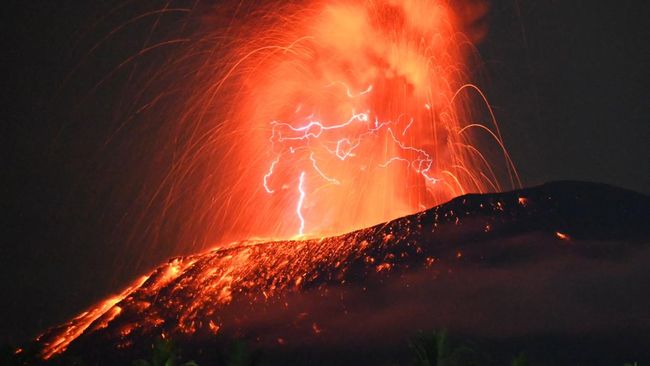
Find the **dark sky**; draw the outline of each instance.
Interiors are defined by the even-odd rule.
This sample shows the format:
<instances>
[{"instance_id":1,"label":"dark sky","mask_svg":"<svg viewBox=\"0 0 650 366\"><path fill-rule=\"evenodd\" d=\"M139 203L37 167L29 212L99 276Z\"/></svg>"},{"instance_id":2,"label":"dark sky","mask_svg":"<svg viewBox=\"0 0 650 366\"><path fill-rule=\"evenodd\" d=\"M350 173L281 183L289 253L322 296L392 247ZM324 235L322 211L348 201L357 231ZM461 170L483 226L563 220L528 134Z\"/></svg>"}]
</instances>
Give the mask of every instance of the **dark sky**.
<instances>
[{"instance_id":1,"label":"dark sky","mask_svg":"<svg viewBox=\"0 0 650 366\"><path fill-rule=\"evenodd\" d=\"M77 107L100 77L140 46L142 28L135 26L114 40L98 55L85 61L85 67L75 75L74 82L63 82L90 47L111 27L89 27L116 4L124 1L32 1L3 2L3 65L1 143L2 244L0 248L0 341L17 341L33 335L38 330L68 318L174 252L164 250L148 255L149 260L116 273L115 261L122 255L135 255L133 250L124 254L118 242L124 237L116 228L143 178L138 176L138 163L123 167L119 149L107 151L101 147L114 127L112 111L119 102L125 79L117 76L94 94L91 102ZM578 1L506 0L493 2L488 36L479 47L489 80L481 85L496 112L506 143L526 186L563 178L606 182L650 194L650 108L648 86L650 79L650 32L647 28L650 5L644 1ZM121 199L114 199L114 185L120 185ZM130 16L144 10L133 5Z\"/></svg>"}]
</instances>

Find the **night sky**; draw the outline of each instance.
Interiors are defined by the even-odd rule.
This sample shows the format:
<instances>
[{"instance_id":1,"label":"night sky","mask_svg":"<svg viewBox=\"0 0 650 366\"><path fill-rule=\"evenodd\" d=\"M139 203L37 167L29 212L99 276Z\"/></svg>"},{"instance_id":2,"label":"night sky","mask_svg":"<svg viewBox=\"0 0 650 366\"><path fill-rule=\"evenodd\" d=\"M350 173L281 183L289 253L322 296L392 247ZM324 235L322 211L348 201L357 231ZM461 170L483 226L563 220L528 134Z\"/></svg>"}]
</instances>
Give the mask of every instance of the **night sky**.
<instances>
[{"instance_id":1,"label":"night sky","mask_svg":"<svg viewBox=\"0 0 650 366\"><path fill-rule=\"evenodd\" d=\"M107 137L115 130L114 109L121 104L127 76L117 75L95 92L89 92L106 73L141 46L143 26L133 26L84 63L69 81L65 79L99 38L110 28L110 24L92 29L94 22L121 1L31 1L3 3L3 71L1 140L2 244L0 248L0 291L1 297L0 342L18 342L70 317L171 255L178 254L170 244L151 254L122 246L129 225L124 215L146 178L138 175L143 165L165 163L148 160L146 147L133 158L127 149L106 147ZM479 47L488 79L480 84L495 110L506 144L526 186L564 178L608 183L650 194L650 107L648 90L650 57L649 4L644 1L560 1L506 0L492 2L488 36ZM117 146L121 139L142 139L146 146L146 136L134 136L127 131L117 136ZM144 10L132 5L130 17ZM113 27L125 18L116 18Z\"/></svg>"}]
</instances>

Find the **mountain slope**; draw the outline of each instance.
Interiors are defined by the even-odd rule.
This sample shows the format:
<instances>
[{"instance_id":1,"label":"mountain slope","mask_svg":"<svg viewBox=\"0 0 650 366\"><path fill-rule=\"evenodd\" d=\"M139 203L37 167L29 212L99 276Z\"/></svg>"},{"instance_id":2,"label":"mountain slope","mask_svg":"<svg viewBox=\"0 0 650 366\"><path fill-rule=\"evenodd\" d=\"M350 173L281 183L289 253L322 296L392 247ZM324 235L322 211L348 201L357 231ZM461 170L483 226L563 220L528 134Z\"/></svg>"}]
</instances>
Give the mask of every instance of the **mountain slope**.
<instances>
[{"instance_id":1,"label":"mountain slope","mask_svg":"<svg viewBox=\"0 0 650 366\"><path fill-rule=\"evenodd\" d=\"M638 352L649 339L637 334L650 334L650 321L647 310L650 300L641 283L650 279L643 267L650 257L650 197L602 184L565 181L505 193L464 195L436 208L337 237L297 241L241 242L192 256L175 258L138 280L132 286L67 323L47 331L35 341L46 359L64 352L95 360L128 361L146 355L154 339L162 334L178 341L207 360L213 359L207 354L236 338L243 338L268 351L269 358L281 363L340 363L359 364L359 359L400 360L406 356L390 348L420 329L447 328L457 332L494 340L494 347L526 337L540 344L563 344L576 352L565 352L569 361L605 362L608 358ZM602 342L610 345L605 354L587 352ZM572 342L584 342L584 351ZM341 356L353 349L358 355ZM612 346L608 336L620 341Z\"/></svg>"}]
</instances>

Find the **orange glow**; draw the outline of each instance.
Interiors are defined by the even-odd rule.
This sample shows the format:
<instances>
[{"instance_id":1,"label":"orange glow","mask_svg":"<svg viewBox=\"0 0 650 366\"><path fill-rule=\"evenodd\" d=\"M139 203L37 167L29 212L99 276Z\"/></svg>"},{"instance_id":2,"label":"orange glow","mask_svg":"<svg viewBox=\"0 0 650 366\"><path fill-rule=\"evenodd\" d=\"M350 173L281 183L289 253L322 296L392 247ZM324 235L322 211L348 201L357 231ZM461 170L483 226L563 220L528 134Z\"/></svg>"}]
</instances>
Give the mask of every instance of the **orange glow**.
<instances>
[{"instance_id":1,"label":"orange glow","mask_svg":"<svg viewBox=\"0 0 650 366\"><path fill-rule=\"evenodd\" d=\"M208 324L209 325L209 329L215 334L217 334L220 328L220 326L215 323L211 320L210 320Z\"/></svg>"},{"instance_id":2,"label":"orange glow","mask_svg":"<svg viewBox=\"0 0 650 366\"><path fill-rule=\"evenodd\" d=\"M570 237L568 235L558 231L556 232L555 233L556 237L562 240L570 240Z\"/></svg>"}]
</instances>

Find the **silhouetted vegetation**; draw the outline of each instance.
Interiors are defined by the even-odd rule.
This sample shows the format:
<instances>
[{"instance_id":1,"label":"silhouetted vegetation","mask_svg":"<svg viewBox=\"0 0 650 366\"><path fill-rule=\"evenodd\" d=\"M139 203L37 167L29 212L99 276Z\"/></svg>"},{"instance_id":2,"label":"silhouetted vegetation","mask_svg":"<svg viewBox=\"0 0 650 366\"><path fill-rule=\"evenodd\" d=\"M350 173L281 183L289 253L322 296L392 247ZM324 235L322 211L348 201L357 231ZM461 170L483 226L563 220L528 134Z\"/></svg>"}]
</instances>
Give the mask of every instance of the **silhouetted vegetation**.
<instances>
[{"instance_id":1,"label":"silhouetted vegetation","mask_svg":"<svg viewBox=\"0 0 650 366\"><path fill-rule=\"evenodd\" d=\"M511 366L529 366L527 358L523 352L520 352L516 357L515 356L511 362Z\"/></svg>"},{"instance_id":2,"label":"silhouetted vegetation","mask_svg":"<svg viewBox=\"0 0 650 366\"><path fill-rule=\"evenodd\" d=\"M159 338L153 343L151 360L147 360L141 359L137 360L132 363L133 366L199 366L193 361L182 362L180 358L180 353L175 344L171 339Z\"/></svg>"},{"instance_id":3,"label":"silhouetted vegetation","mask_svg":"<svg viewBox=\"0 0 650 366\"><path fill-rule=\"evenodd\" d=\"M415 366L477 366L481 364L480 355L472 348L466 344L453 342L448 336L446 330L425 333L421 333L409 343L415 355Z\"/></svg>"},{"instance_id":4,"label":"silhouetted vegetation","mask_svg":"<svg viewBox=\"0 0 650 366\"><path fill-rule=\"evenodd\" d=\"M419 333L408 342L412 361L405 364L395 364L395 366L500 366L509 363L506 361L494 361L489 347L479 346L470 340L457 337L451 337L446 330ZM178 344L169 338L160 338L155 340L151 346L151 355L146 359L138 359L130 363L134 366L259 366L264 361L261 352L252 348L244 340L234 340L230 346L216 351L219 357L211 362L199 363L192 360L185 360ZM64 354L49 361L43 361L34 347L19 348L8 345L0 346L0 366L60 365L69 366L103 365L102 361L96 362L85 362L80 356ZM515 356L510 359L509 366L536 366L535 361L530 361L526 354L522 352L517 353L513 352ZM622 366L641 366L640 362L627 362ZM546 365L545 362L538 365Z\"/></svg>"},{"instance_id":5,"label":"silhouetted vegetation","mask_svg":"<svg viewBox=\"0 0 650 366\"><path fill-rule=\"evenodd\" d=\"M258 365L261 353L258 351L251 351L249 347L245 341L240 340L236 340L231 347L226 357L226 366L254 366Z\"/></svg>"}]
</instances>

